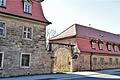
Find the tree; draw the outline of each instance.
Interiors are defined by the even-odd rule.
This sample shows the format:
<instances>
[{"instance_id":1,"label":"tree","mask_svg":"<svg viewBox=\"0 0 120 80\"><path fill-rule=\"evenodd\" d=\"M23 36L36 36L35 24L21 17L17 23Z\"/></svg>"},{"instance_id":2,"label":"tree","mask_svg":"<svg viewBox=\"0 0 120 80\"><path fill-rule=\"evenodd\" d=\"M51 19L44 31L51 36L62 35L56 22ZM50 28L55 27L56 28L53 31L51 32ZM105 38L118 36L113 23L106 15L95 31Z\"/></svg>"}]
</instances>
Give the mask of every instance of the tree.
<instances>
[{"instance_id":1,"label":"tree","mask_svg":"<svg viewBox=\"0 0 120 80\"><path fill-rule=\"evenodd\" d=\"M51 39L50 38L55 36L57 34L55 29L52 29L48 28L46 32L47 38L47 39Z\"/></svg>"},{"instance_id":2,"label":"tree","mask_svg":"<svg viewBox=\"0 0 120 80\"><path fill-rule=\"evenodd\" d=\"M53 29L47 28L46 33L46 46L48 49L49 39L55 36L56 34L57 36L57 33L55 29Z\"/></svg>"}]
</instances>

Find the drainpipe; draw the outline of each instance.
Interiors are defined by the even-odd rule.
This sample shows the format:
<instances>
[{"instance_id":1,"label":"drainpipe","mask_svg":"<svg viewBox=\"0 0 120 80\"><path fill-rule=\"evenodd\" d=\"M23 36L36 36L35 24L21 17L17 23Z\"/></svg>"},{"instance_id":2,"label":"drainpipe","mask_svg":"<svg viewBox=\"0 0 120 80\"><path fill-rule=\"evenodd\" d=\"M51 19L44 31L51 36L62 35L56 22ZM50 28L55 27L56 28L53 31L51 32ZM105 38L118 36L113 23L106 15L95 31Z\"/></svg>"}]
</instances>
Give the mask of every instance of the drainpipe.
<instances>
[{"instance_id":1,"label":"drainpipe","mask_svg":"<svg viewBox=\"0 0 120 80\"><path fill-rule=\"evenodd\" d=\"M92 72L92 57L93 53L91 53L90 56L90 69Z\"/></svg>"}]
</instances>

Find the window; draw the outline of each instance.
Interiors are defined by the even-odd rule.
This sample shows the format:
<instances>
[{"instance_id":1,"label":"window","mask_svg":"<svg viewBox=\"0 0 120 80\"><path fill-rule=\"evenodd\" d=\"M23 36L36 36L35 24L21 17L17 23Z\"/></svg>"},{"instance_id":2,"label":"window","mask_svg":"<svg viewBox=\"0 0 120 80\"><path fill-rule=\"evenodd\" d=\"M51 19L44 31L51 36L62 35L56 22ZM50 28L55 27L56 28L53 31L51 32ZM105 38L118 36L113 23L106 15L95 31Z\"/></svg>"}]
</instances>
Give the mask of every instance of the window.
<instances>
[{"instance_id":1,"label":"window","mask_svg":"<svg viewBox=\"0 0 120 80\"><path fill-rule=\"evenodd\" d=\"M118 48L120 52L120 45L118 45Z\"/></svg>"},{"instance_id":2,"label":"window","mask_svg":"<svg viewBox=\"0 0 120 80\"><path fill-rule=\"evenodd\" d=\"M92 49L95 49L96 47L96 42L92 41L91 43Z\"/></svg>"},{"instance_id":3,"label":"window","mask_svg":"<svg viewBox=\"0 0 120 80\"><path fill-rule=\"evenodd\" d=\"M5 23L1 22L0 23L0 37L4 37L5 35Z\"/></svg>"},{"instance_id":4,"label":"window","mask_svg":"<svg viewBox=\"0 0 120 80\"><path fill-rule=\"evenodd\" d=\"M5 7L6 5L6 0L0 0L0 5L1 7Z\"/></svg>"},{"instance_id":5,"label":"window","mask_svg":"<svg viewBox=\"0 0 120 80\"><path fill-rule=\"evenodd\" d=\"M97 45L99 45L99 49L102 50L103 49L102 46L104 44L100 43Z\"/></svg>"},{"instance_id":6,"label":"window","mask_svg":"<svg viewBox=\"0 0 120 80\"><path fill-rule=\"evenodd\" d=\"M111 50L111 44L107 44L107 47L110 52Z\"/></svg>"},{"instance_id":7,"label":"window","mask_svg":"<svg viewBox=\"0 0 120 80\"><path fill-rule=\"evenodd\" d=\"M29 0L24 0L24 12L30 14L32 13L32 5Z\"/></svg>"},{"instance_id":8,"label":"window","mask_svg":"<svg viewBox=\"0 0 120 80\"><path fill-rule=\"evenodd\" d=\"M98 40L98 46L101 51L103 49L103 45L102 47L103 44L103 41L102 40Z\"/></svg>"},{"instance_id":9,"label":"window","mask_svg":"<svg viewBox=\"0 0 120 80\"><path fill-rule=\"evenodd\" d=\"M118 49L117 45L112 46L114 47L114 51L116 51L116 53Z\"/></svg>"},{"instance_id":10,"label":"window","mask_svg":"<svg viewBox=\"0 0 120 80\"><path fill-rule=\"evenodd\" d=\"M112 58L109 58L109 64L112 65Z\"/></svg>"},{"instance_id":11,"label":"window","mask_svg":"<svg viewBox=\"0 0 120 80\"><path fill-rule=\"evenodd\" d=\"M116 65L120 64L119 63L119 59L117 57L115 60Z\"/></svg>"},{"instance_id":12,"label":"window","mask_svg":"<svg viewBox=\"0 0 120 80\"><path fill-rule=\"evenodd\" d=\"M48 47L48 51L52 51L52 43L49 43Z\"/></svg>"},{"instance_id":13,"label":"window","mask_svg":"<svg viewBox=\"0 0 120 80\"><path fill-rule=\"evenodd\" d=\"M23 38L26 39L32 39L32 28L28 27L24 27L23 32Z\"/></svg>"},{"instance_id":14,"label":"window","mask_svg":"<svg viewBox=\"0 0 120 80\"><path fill-rule=\"evenodd\" d=\"M0 52L0 68L4 67L3 66L3 62L4 56L3 52Z\"/></svg>"},{"instance_id":15,"label":"window","mask_svg":"<svg viewBox=\"0 0 120 80\"><path fill-rule=\"evenodd\" d=\"M100 58L100 64L103 65L104 63L104 58Z\"/></svg>"},{"instance_id":16,"label":"window","mask_svg":"<svg viewBox=\"0 0 120 80\"><path fill-rule=\"evenodd\" d=\"M29 68L30 66L30 62L31 54L29 53L22 53L21 56L21 63L20 64L22 68Z\"/></svg>"},{"instance_id":17,"label":"window","mask_svg":"<svg viewBox=\"0 0 120 80\"><path fill-rule=\"evenodd\" d=\"M97 58L93 58L93 64L96 65L97 63Z\"/></svg>"}]
</instances>

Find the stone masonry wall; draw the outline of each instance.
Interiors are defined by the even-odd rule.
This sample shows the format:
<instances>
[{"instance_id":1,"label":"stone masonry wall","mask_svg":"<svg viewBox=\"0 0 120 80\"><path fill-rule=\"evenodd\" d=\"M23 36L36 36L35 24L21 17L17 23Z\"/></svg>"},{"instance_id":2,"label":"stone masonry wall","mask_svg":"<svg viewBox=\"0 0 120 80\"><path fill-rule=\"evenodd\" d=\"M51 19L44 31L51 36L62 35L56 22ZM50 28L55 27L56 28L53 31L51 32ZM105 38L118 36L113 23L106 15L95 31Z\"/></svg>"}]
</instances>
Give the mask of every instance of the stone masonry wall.
<instances>
[{"instance_id":1,"label":"stone masonry wall","mask_svg":"<svg viewBox=\"0 0 120 80\"><path fill-rule=\"evenodd\" d=\"M116 55L110 55L106 54L108 55L101 53L103 54L98 53L100 54L96 53L92 54L92 57L90 53L81 52L79 55L79 58L75 60L73 60L72 64L73 62L73 71L89 70L100 70L105 69L116 68L120 68L120 56ZM112 58L112 64L111 61L108 59ZM118 63L116 63L116 59L118 59ZM103 58L103 61L99 60L102 58ZM90 55L91 57L91 63L90 60ZM96 58L96 61L93 59Z\"/></svg>"},{"instance_id":2,"label":"stone masonry wall","mask_svg":"<svg viewBox=\"0 0 120 80\"><path fill-rule=\"evenodd\" d=\"M6 27L6 38L0 37L0 52L4 52L4 58L3 67L4 68L0 69L0 75L1 77L14 76L22 75L33 74L50 73L51 71L51 64L49 55L47 53L45 45L45 29L46 31L45 25L41 24L40 22L30 21L24 19L14 18L2 16L0 16L0 22L4 22ZM21 68L20 65L20 57L21 53L31 53L31 57L30 68ZM31 40L26 40L22 38L23 30L23 26L28 27L32 27L33 29L33 39Z\"/></svg>"},{"instance_id":3,"label":"stone masonry wall","mask_svg":"<svg viewBox=\"0 0 120 80\"><path fill-rule=\"evenodd\" d=\"M83 53L85 54L79 54L79 57L77 59L73 59L73 63L72 61L73 65L73 71L79 71L86 70L90 70L90 55L87 53Z\"/></svg>"},{"instance_id":4,"label":"stone masonry wall","mask_svg":"<svg viewBox=\"0 0 120 80\"><path fill-rule=\"evenodd\" d=\"M105 69L116 68L120 68L120 56L116 55L102 55L98 54L100 55L93 55L92 58L92 70L101 69ZM93 58L97 58L96 63L95 62ZM103 62L101 62L101 60L99 59L103 58ZM116 64L116 59L118 59L118 62ZM112 60L113 61L110 61L110 57Z\"/></svg>"}]
</instances>

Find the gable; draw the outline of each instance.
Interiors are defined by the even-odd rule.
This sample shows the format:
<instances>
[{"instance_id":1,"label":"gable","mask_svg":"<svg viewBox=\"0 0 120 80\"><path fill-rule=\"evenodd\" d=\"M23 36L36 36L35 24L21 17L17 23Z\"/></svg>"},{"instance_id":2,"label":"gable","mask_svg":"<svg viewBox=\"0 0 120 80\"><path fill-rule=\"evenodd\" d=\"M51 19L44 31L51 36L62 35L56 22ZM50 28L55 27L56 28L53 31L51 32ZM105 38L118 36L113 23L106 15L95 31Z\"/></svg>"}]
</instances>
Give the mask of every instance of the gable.
<instances>
[{"instance_id":1,"label":"gable","mask_svg":"<svg viewBox=\"0 0 120 80\"><path fill-rule=\"evenodd\" d=\"M57 35L56 36L51 38L50 40L61 39L62 38L71 37L76 35L76 28L73 24L72 26L68 28L61 33Z\"/></svg>"}]
</instances>

